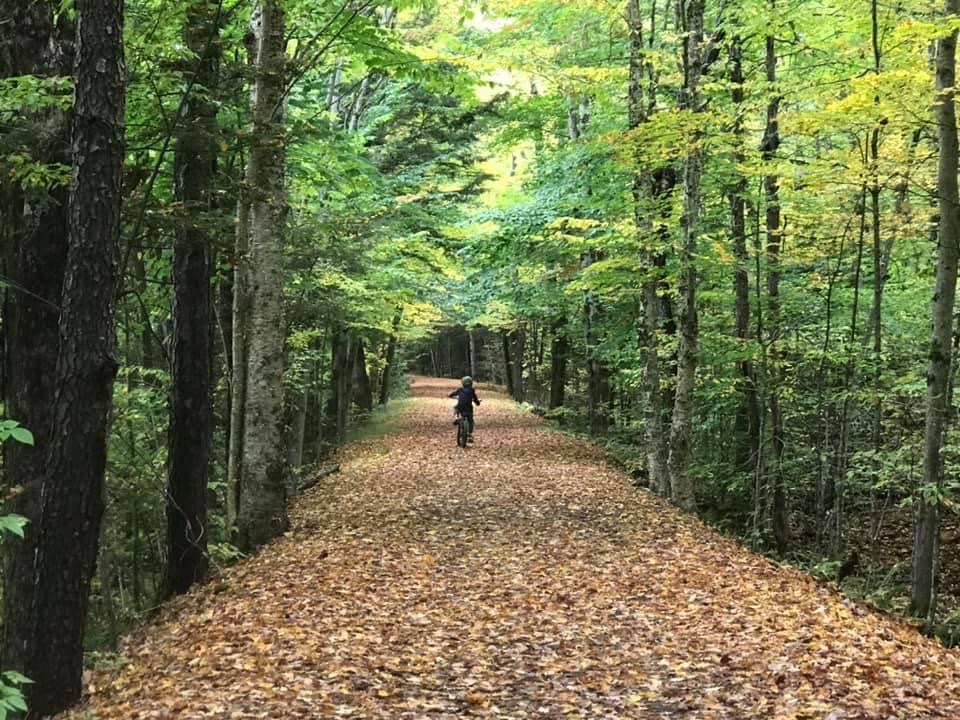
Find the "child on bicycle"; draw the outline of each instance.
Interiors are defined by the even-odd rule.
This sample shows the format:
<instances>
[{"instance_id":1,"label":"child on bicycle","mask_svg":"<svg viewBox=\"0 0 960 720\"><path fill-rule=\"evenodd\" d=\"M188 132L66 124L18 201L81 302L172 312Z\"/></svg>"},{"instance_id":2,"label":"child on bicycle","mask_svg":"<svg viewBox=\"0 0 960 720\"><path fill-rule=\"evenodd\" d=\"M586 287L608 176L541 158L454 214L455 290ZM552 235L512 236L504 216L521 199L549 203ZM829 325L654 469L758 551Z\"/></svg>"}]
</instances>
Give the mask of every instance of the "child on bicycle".
<instances>
[{"instance_id":1,"label":"child on bicycle","mask_svg":"<svg viewBox=\"0 0 960 720\"><path fill-rule=\"evenodd\" d=\"M450 393L448 397L457 399L457 403L454 408L454 412L455 418L462 415L468 419L468 442L473 442L474 421L473 416L473 404L480 406L480 400L473 387L473 379L469 376L464 376L461 382L462 387L457 389ZM454 425L458 421L454 419Z\"/></svg>"}]
</instances>

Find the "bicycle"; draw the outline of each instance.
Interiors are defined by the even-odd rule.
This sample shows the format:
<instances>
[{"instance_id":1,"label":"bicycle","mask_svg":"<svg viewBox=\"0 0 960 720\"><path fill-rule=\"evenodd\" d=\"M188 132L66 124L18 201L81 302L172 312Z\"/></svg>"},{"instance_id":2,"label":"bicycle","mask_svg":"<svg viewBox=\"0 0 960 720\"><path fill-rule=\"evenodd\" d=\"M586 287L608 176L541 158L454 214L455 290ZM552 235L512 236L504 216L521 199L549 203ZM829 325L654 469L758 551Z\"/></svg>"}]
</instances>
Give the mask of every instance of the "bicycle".
<instances>
[{"instance_id":1,"label":"bicycle","mask_svg":"<svg viewBox=\"0 0 960 720\"><path fill-rule=\"evenodd\" d=\"M462 448L466 448L468 444L470 425L468 416L462 413L458 413L456 425L457 429L457 445Z\"/></svg>"}]
</instances>

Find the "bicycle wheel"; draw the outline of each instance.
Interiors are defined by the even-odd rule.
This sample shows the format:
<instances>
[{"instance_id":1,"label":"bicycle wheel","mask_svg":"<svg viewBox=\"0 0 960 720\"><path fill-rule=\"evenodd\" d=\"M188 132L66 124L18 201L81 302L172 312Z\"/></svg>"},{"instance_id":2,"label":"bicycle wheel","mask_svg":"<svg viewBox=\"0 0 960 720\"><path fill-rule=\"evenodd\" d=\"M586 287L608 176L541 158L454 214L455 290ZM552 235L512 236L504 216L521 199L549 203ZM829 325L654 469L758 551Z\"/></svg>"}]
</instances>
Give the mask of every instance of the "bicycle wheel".
<instances>
[{"instance_id":1,"label":"bicycle wheel","mask_svg":"<svg viewBox=\"0 0 960 720\"><path fill-rule=\"evenodd\" d=\"M468 435L468 422L465 416L461 416L458 421L457 426L457 443L459 447L466 448Z\"/></svg>"}]
</instances>

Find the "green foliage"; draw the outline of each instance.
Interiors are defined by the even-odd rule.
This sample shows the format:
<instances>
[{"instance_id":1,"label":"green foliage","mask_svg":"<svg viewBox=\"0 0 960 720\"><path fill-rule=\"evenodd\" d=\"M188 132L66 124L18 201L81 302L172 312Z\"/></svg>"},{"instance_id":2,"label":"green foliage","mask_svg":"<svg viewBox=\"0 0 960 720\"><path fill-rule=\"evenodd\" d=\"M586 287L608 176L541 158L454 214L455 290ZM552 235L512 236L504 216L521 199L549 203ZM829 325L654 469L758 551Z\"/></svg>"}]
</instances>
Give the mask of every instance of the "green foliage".
<instances>
[{"instance_id":1,"label":"green foliage","mask_svg":"<svg viewBox=\"0 0 960 720\"><path fill-rule=\"evenodd\" d=\"M9 715L27 711L27 705L21 689L23 685L30 684L30 680L19 673L12 671L0 672L0 720L5 720Z\"/></svg>"},{"instance_id":2,"label":"green foliage","mask_svg":"<svg viewBox=\"0 0 960 720\"><path fill-rule=\"evenodd\" d=\"M34 440L32 433L27 429L20 426L18 422L11 420L0 420L0 443L10 439L17 442L33 446Z\"/></svg>"},{"instance_id":3,"label":"green foliage","mask_svg":"<svg viewBox=\"0 0 960 720\"><path fill-rule=\"evenodd\" d=\"M27 708L26 702L21 689L23 685L31 683L29 679L15 671L0 672L0 720L4 720L11 713L25 712ZM13 420L0 420L0 443L9 439L25 444L33 445L33 435ZM10 534L24 538L24 529L28 522L26 518L16 515L0 515L0 539L5 534Z\"/></svg>"}]
</instances>

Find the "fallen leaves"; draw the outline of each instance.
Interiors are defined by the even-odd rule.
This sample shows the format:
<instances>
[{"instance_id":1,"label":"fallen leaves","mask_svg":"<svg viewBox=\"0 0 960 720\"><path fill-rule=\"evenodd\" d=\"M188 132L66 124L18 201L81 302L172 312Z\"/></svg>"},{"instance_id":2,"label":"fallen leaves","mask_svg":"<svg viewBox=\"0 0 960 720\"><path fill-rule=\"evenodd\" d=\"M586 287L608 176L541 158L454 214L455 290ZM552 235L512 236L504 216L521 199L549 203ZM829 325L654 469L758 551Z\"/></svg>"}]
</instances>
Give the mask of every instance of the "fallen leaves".
<instances>
[{"instance_id":1,"label":"fallen leaves","mask_svg":"<svg viewBox=\"0 0 960 720\"><path fill-rule=\"evenodd\" d=\"M762 718L907 719L960 718L960 666L957 655L918 635L912 628L845 600L798 572L774 566L632 486L593 446L542 429L539 421L500 397L488 394L478 415L477 445L461 451L449 425L445 383L419 380L415 387L417 396L394 435L353 445L342 452L340 473L326 478L302 497L293 513L293 531L229 572L216 591L208 586L172 603L157 621L127 640L121 668L92 674L86 704L67 717L128 718L572 718Z\"/></svg>"}]
</instances>

